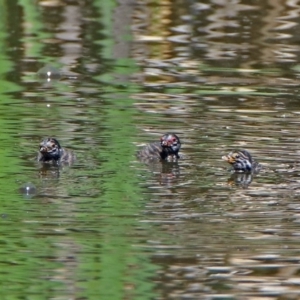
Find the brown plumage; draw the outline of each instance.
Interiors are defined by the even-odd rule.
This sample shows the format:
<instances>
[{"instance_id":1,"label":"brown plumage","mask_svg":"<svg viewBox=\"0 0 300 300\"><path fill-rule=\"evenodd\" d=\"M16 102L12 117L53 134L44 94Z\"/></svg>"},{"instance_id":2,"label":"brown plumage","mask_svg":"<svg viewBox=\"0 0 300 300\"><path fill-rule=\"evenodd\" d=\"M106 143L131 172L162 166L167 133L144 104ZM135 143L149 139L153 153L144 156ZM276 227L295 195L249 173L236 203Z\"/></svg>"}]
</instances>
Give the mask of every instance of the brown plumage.
<instances>
[{"instance_id":1,"label":"brown plumage","mask_svg":"<svg viewBox=\"0 0 300 300\"><path fill-rule=\"evenodd\" d=\"M137 155L140 159L147 160L175 160L179 159L179 157L178 153L180 149L181 145L180 141L177 135L175 134L167 133L161 137L160 142L155 142L147 145L138 152Z\"/></svg>"},{"instance_id":2,"label":"brown plumage","mask_svg":"<svg viewBox=\"0 0 300 300\"><path fill-rule=\"evenodd\" d=\"M46 138L40 143L40 147L38 157L38 161L46 163L55 163L59 164L60 163L67 164L71 164L75 161L76 157L74 153L71 150L61 147L59 142L54 138Z\"/></svg>"}]
</instances>

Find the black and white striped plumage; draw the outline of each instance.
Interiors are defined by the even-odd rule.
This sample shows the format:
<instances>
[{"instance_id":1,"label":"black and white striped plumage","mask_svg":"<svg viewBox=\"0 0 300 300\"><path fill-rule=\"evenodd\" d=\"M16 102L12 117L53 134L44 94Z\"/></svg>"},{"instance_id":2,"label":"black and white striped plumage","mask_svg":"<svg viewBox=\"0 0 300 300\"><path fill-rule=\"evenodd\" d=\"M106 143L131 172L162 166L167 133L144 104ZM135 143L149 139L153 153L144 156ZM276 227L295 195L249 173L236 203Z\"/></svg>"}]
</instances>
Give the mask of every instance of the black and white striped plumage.
<instances>
[{"instance_id":1,"label":"black and white striped plumage","mask_svg":"<svg viewBox=\"0 0 300 300\"><path fill-rule=\"evenodd\" d=\"M156 160L154 159L163 160L175 160L179 159L179 157L178 153L180 149L181 145L179 138L176 134L167 133L162 136L159 142L152 143L147 145L138 152L137 155L139 158L149 160Z\"/></svg>"},{"instance_id":2,"label":"black and white striped plumage","mask_svg":"<svg viewBox=\"0 0 300 300\"><path fill-rule=\"evenodd\" d=\"M221 158L226 161L230 164L232 165L234 170L240 172L249 172L258 171L261 166L256 162L253 159L251 155L248 151L244 150L236 150L231 152L227 155L226 155Z\"/></svg>"},{"instance_id":3,"label":"black and white striped plumage","mask_svg":"<svg viewBox=\"0 0 300 300\"><path fill-rule=\"evenodd\" d=\"M45 138L40 144L39 152L38 157L38 161L47 163L48 162L61 163L65 163L70 164L74 162L76 158L73 152L72 151L65 148L61 147L59 142L54 138Z\"/></svg>"}]
</instances>

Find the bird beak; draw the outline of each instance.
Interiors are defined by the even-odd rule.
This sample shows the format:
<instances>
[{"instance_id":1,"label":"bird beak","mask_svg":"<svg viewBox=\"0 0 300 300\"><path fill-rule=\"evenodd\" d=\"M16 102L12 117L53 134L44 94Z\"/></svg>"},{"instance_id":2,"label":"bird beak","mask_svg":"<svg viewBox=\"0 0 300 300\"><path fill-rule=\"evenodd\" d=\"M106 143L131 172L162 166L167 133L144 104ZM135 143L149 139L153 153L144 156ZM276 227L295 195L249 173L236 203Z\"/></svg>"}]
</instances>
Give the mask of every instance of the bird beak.
<instances>
[{"instance_id":1,"label":"bird beak","mask_svg":"<svg viewBox=\"0 0 300 300\"><path fill-rule=\"evenodd\" d=\"M47 148L43 146L41 146L39 151L42 153L43 153L47 152Z\"/></svg>"},{"instance_id":2,"label":"bird beak","mask_svg":"<svg viewBox=\"0 0 300 300\"><path fill-rule=\"evenodd\" d=\"M224 160L229 163L231 163L231 164L235 162L234 158L231 156L222 156L222 160Z\"/></svg>"}]
</instances>

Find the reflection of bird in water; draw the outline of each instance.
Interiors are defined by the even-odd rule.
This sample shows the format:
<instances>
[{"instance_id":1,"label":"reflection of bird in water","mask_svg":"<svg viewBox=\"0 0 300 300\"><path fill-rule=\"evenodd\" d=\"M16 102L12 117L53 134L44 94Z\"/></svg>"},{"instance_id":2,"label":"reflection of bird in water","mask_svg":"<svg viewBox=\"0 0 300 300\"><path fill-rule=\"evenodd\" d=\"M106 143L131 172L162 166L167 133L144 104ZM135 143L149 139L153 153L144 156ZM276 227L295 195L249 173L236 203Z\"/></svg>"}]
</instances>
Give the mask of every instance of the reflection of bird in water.
<instances>
[{"instance_id":1,"label":"reflection of bird in water","mask_svg":"<svg viewBox=\"0 0 300 300\"><path fill-rule=\"evenodd\" d=\"M38 161L41 162L45 163L62 164L70 165L74 162L76 158L74 153L71 150L61 147L59 142L54 138L46 138L40 143L40 147L38 157Z\"/></svg>"},{"instance_id":2,"label":"reflection of bird in water","mask_svg":"<svg viewBox=\"0 0 300 300\"><path fill-rule=\"evenodd\" d=\"M152 174L150 181L150 183L153 179L155 182L153 186L159 185L160 186L166 186L173 185L179 179L180 175L180 171L179 164L176 162L160 161L151 161L146 163L147 168Z\"/></svg>"},{"instance_id":3,"label":"reflection of bird in water","mask_svg":"<svg viewBox=\"0 0 300 300\"><path fill-rule=\"evenodd\" d=\"M252 181L253 175L252 173L238 173L234 172L228 180L228 185L235 185L240 186L244 188L246 188L250 185Z\"/></svg>"},{"instance_id":4,"label":"reflection of bird in water","mask_svg":"<svg viewBox=\"0 0 300 300\"><path fill-rule=\"evenodd\" d=\"M254 160L251 155L247 150L235 150L226 155L221 158L227 162L232 166L235 173L231 175L230 179L228 181L229 185L233 183L237 185L245 187L249 186L252 181L253 175L258 173L262 167L259 163Z\"/></svg>"},{"instance_id":5,"label":"reflection of bird in water","mask_svg":"<svg viewBox=\"0 0 300 300\"><path fill-rule=\"evenodd\" d=\"M161 185L168 185L179 179L180 175L180 171L179 164L176 162L162 162L161 165L162 166L160 176L160 181Z\"/></svg>"},{"instance_id":6,"label":"reflection of bird in water","mask_svg":"<svg viewBox=\"0 0 300 300\"><path fill-rule=\"evenodd\" d=\"M179 152L181 145L179 138L176 134L167 133L162 136L159 142L152 143L147 145L143 148L137 153L138 158L145 162L146 162L154 160L158 160L177 161L179 158L178 152Z\"/></svg>"},{"instance_id":7,"label":"reflection of bird in water","mask_svg":"<svg viewBox=\"0 0 300 300\"><path fill-rule=\"evenodd\" d=\"M60 172L61 166L53 164L48 163L46 164L42 164L41 168L39 170L39 177L43 179L44 180L49 180L58 179L60 176Z\"/></svg>"}]
</instances>

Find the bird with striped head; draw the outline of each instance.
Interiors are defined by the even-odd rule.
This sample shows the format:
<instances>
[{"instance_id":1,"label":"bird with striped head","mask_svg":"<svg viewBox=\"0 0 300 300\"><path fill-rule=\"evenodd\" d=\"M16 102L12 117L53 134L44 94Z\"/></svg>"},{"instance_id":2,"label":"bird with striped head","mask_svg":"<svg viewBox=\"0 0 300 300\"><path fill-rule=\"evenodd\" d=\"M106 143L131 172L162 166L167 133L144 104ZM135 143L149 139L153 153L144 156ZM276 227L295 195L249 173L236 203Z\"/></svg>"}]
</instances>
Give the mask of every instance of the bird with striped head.
<instances>
[{"instance_id":1,"label":"bird with striped head","mask_svg":"<svg viewBox=\"0 0 300 300\"><path fill-rule=\"evenodd\" d=\"M231 166L232 164L233 169L238 172L251 172L257 170L260 165L256 162L253 159L250 153L246 150L235 150L231 152L228 155L222 156L222 159L229 163Z\"/></svg>"}]
</instances>

